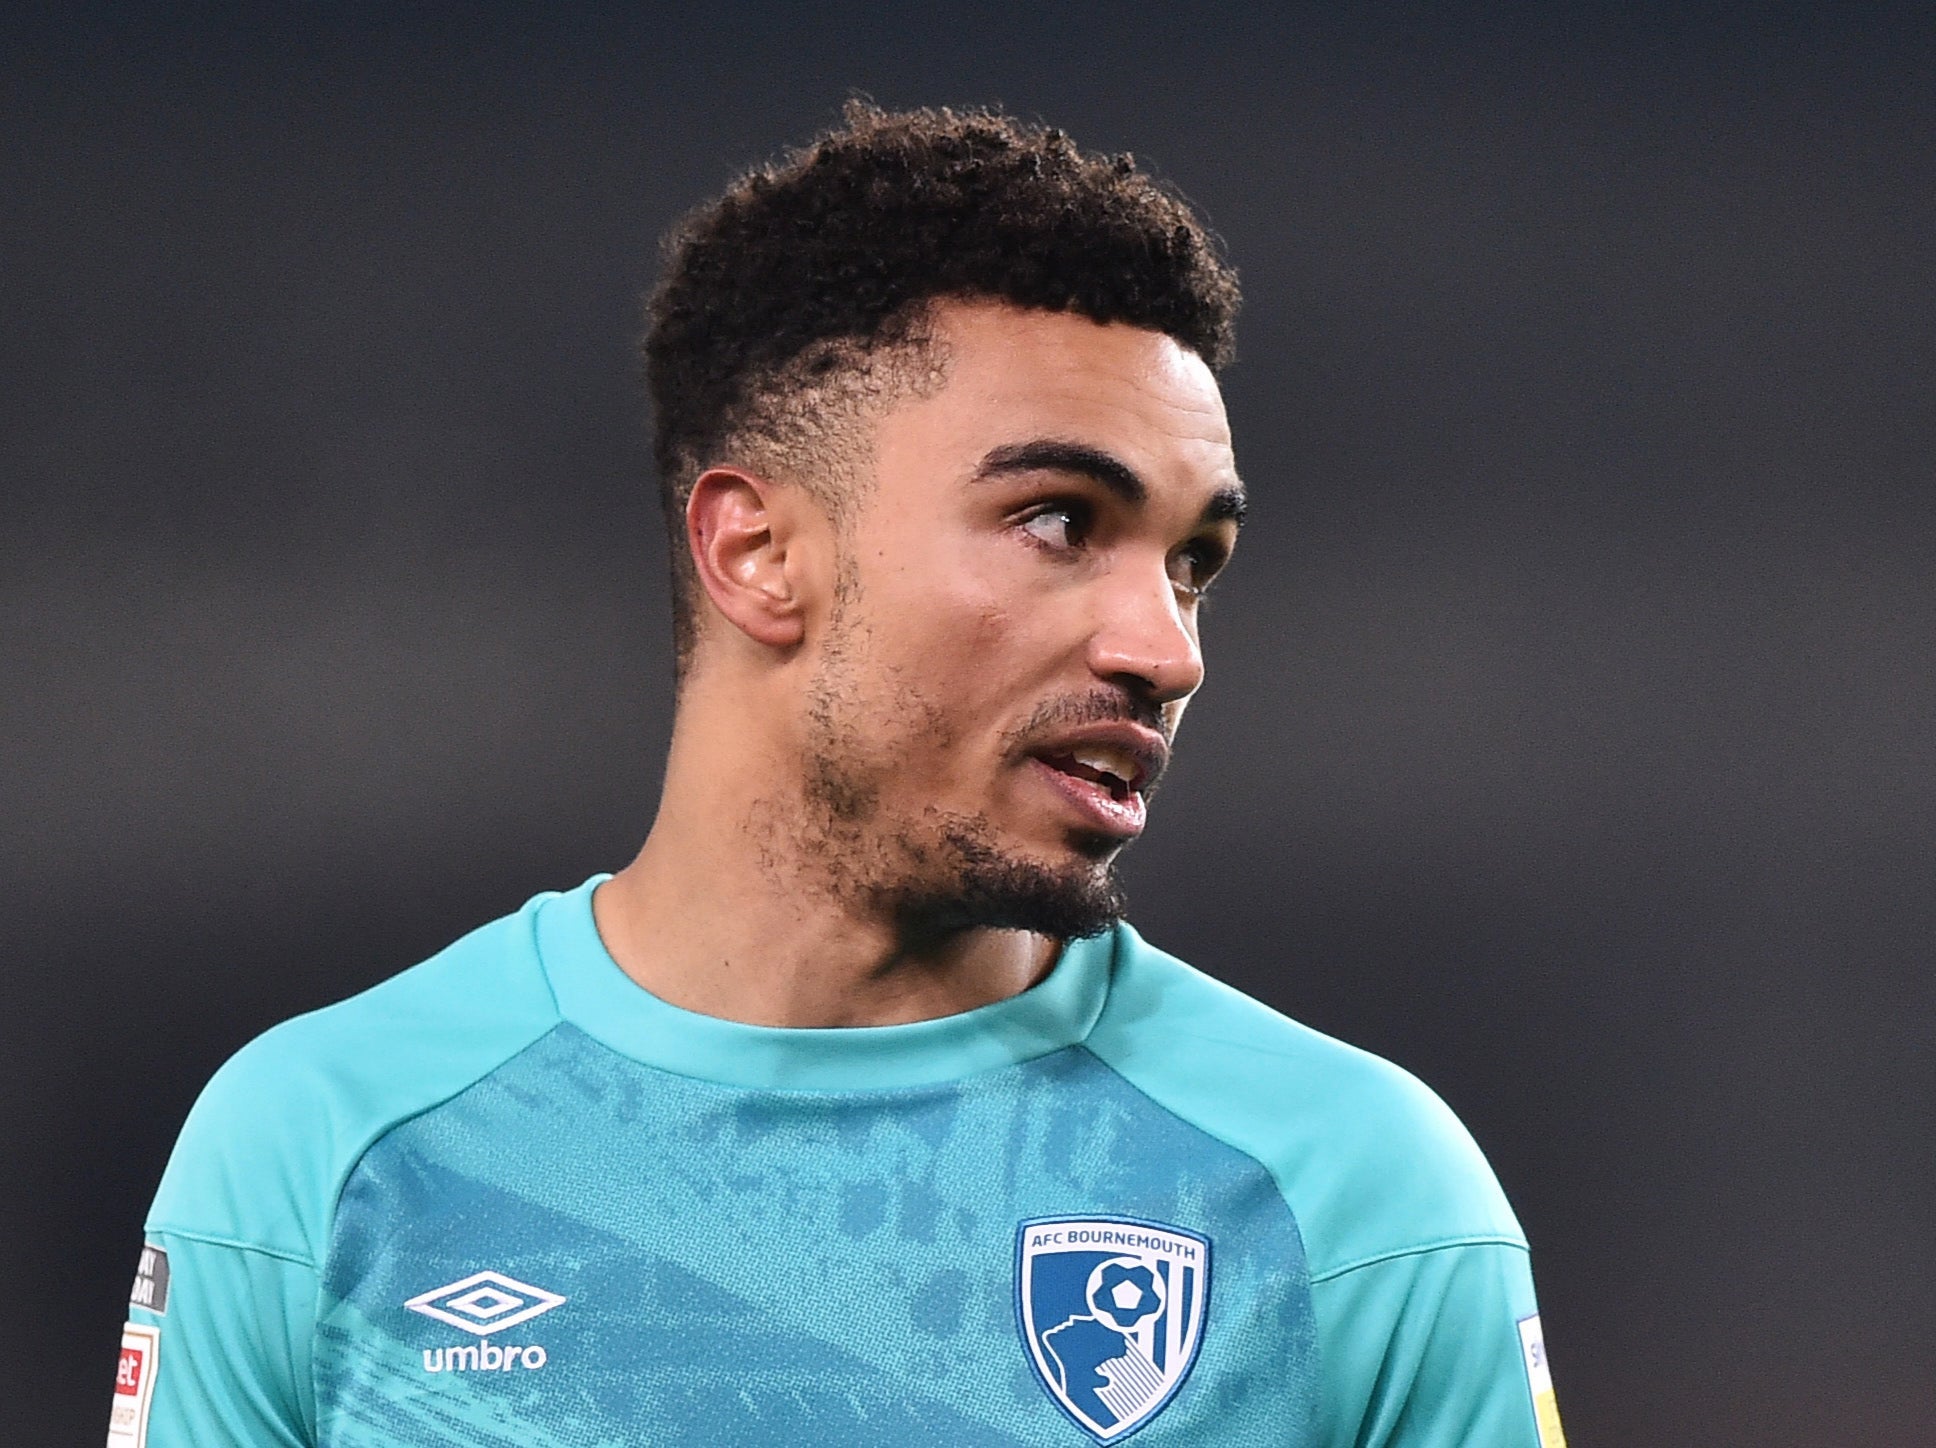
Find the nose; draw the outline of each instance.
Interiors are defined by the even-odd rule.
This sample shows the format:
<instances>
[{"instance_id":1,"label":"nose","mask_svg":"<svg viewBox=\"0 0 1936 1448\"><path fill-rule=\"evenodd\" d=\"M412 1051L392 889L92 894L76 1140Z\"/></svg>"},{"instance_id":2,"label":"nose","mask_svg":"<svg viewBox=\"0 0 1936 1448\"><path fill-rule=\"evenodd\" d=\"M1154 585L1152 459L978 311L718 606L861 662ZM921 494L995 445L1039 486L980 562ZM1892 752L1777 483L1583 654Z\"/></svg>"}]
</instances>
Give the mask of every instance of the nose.
<instances>
[{"instance_id":1,"label":"nose","mask_svg":"<svg viewBox=\"0 0 1936 1448\"><path fill-rule=\"evenodd\" d=\"M1090 643L1090 667L1095 674L1159 705L1188 698L1203 682L1204 666L1194 620L1185 616L1166 568L1160 565L1152 569L1125 570L1116 587L1101 591L1099 612Z\"/></svg>"}]
</instances>

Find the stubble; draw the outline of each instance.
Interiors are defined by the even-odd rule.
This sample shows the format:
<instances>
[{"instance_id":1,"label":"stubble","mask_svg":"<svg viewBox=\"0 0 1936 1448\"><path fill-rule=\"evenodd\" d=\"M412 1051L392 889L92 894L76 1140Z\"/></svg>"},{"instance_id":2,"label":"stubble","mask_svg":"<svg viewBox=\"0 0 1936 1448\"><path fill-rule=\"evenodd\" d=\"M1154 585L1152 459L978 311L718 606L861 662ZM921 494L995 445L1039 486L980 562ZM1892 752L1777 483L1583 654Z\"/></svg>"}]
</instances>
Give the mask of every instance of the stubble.
<instances>
[{"instance_id":1,"label":"stubble","mask_svg":"<svg viewBox=\"0 0 1936 1448\"><path fill-rule=\"evenodd\" d=\"M1058 868L1004 846L989 816L898 797L896 785L921 756L943 756L957 741L948 711L899 671L872 664L868 626L857 616L858 586L847 576L808 697L799 808L790 852L802 875L799 886L823 889L849 911L887 921L909 948L922 948L974 929L1026 930L1060 941L1100 934L1125 912L1126 899L1112 862L1077 858Z\"/></svg>"}]
</instances>

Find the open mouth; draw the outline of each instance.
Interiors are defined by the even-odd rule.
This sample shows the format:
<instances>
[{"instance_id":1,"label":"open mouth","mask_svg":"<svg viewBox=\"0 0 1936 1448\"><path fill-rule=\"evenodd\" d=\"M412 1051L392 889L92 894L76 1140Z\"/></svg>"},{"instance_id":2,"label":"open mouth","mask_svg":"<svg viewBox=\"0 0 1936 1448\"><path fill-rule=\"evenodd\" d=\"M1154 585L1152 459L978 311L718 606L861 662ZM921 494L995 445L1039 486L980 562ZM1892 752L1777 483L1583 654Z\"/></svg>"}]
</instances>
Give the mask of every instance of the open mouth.
<instances>
[{"instance_id":1,"label":"open mouth","mask_svg":"<svg viewBox=\"0 0 1936 1448\"><path fill-rule=\"evenodd\" d=\"M1040 756L1043 763L1058 771L1103 787L1117 802L1125 802L1139 791L1146 772L1138 762L1113 750L1097 748L1083 748L1065 753L1047 754Z\"/></svg>"}]
</instances>

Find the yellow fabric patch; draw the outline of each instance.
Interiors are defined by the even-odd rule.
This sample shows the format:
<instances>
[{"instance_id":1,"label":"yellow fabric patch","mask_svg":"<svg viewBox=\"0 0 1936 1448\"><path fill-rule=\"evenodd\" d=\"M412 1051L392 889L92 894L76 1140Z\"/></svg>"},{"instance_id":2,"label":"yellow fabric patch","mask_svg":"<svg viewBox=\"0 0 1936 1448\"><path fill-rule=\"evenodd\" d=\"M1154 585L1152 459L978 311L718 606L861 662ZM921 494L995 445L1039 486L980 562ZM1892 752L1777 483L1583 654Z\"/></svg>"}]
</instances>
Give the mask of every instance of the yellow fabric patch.
<instances>
[{"instance_id":1,"label":"yellow fabric patch","mask_svg":"<svg viewBox=\"0 0 1936 1448\"><path fill-rule=\"evenodd\" d=\"M1565 1440L1543 1339L1539 1316L1535 1314L1517 1323L1541 1448L1565 1448Z\"/></svg>"}]
</instances>

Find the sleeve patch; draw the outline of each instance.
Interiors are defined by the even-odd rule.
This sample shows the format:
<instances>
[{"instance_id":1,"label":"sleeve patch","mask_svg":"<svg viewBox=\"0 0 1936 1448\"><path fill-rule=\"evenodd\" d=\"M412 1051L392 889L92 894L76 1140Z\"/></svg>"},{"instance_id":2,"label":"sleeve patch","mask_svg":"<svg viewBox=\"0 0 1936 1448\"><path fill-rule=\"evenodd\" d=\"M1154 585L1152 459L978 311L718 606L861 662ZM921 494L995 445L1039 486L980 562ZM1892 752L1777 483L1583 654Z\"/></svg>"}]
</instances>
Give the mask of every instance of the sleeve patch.
<instances>
[{"instance_id":1,"label":"sleeve patch","mask_svg":"<svg viewBox=\"0 0 1936 1448\"><path fill-rule=\"evenodd\" d=\"M1539 1316L1535 1314L1518 1321L1517 1325L1539 1437L1540 1448L1566 1448Z\"/></svg>"},{"instance_id":2,"label":"sleeve patch","mask_svg":"<svg viewBox=\"0 0 1936 1448\"><path fill-rule=\"evenodd\" d=\"M144 1244L130 1296L130 1306L146 1309L160 1315L166 1312L170 1278L168 1257L165 1249L151 1244Z\"/></svg>"},{"instance_id":3,"label":"sleeve patch","mask_svg":"<svg viewBox=\"0 0 1936 1448\"><path fill-rule=\"evenodd\" d=\"M159 1346L160 1329L130 1322L124 1326L117 1369L107 1448L145 1448L150 1410L154 1395Z\"/></svg>"}]
</instances>

